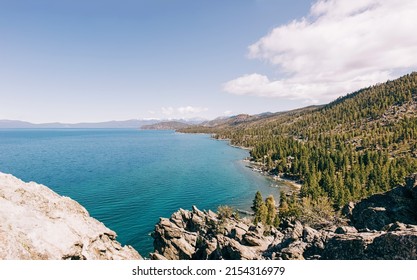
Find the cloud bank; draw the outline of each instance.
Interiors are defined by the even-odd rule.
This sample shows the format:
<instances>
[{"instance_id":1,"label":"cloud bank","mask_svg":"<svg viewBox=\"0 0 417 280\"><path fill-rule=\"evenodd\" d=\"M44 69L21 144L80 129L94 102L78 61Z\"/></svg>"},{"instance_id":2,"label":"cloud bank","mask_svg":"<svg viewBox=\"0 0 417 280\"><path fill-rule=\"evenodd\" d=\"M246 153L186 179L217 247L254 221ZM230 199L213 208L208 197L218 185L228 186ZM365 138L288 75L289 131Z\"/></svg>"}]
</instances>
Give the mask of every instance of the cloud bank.
<instances>
[{"instance_id":1,"label":"cloud bank","mask_svg":"<svg viewBox=\"0 0 417 280\"><path fill-rule=\"evenodd\" d=\"M170 106L171 107L162 107L161 109L161 113L166 116L171 116L179 114L182 115L190 115L197 114L203 112L208 111L208 108L199 107L187 106L175 108Z\"/></svg>"},{"instance_id":2,"label":"cloud bank","mask_svg":"<svg viewBox=\"0 0 417 280\"><path fill-rule=\"evenodd\" d=\"M273 79L258 73L249 74L239 77L224 84L223 89L230 93L241 95L251 95L282 98L307 101L311 103L323 102L370 85L396 78L399 72L414 70L417 66L417 37L415 33L417 26L417 0L321 0L312 5L308 16L278 27L249 47L248 56L253 59L259 59L270 63L280 74L278 79Z\"/></svg>"}]
</instances>

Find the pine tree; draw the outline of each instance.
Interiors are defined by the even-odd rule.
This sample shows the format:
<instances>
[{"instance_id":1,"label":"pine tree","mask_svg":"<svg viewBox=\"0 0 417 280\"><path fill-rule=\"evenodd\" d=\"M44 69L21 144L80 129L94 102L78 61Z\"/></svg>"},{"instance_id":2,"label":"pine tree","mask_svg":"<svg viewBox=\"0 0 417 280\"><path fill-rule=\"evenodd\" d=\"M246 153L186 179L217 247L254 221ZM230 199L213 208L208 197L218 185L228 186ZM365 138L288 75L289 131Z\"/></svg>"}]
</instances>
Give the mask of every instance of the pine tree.
<instances>
[{"instance_id":1,"label":"pine tree","mask_svg":"<svg viewBox=\"0 0 417 280\"><path fill-rule=\"evenodd\" d=\"M275 215L275 217L272 225L275 227L278 227L280 223L280 219L278 215L279 214Z\"/></svg>"},{"instance_id":2,"label":"pine tree","mask_svg":"<svg viewBox=\"0 0 417 280\"><path fill-rule=\"evenodd\" d=\"M251 208L254 212L254 222L255 224L260 223L266 224L268 215L268 210L267 206L263 200L261 193L258 190L255 195L255 197L253 201L253 205Z\"/></svg>"},{"instance_id":3,"label":"pine tree","mask_svg":"<svg viewBox=\"0 0 417 280\"><path fill-rule=\"evenodd\" d=\"M270 196L267 197L265 201L265 205L267 209L266 224L271 225L273 224L277 213L276 210L276 206L274 198L271 194Z\"/></svg>"},{"instance_id":4,"label":"pine tree","mask_svg":"<svg viewBox=\"0 0 417 280\"><path fill-rule=\"evenodd\" d=\"M253 204L251 208L255 214L259 209L260 207L263 203L263 199L261 194L258 190L255 195L255 197L253 201Z\"/></svg>"},{"instance_id":5,"label":"pine tree","mask_svg":"<svg viewBox=\"0 0 417 280\"><path fill-rule=\"evenodd\" d=\"M268 214L268 209L264 202L262 202L258 209L255 213L254 223L256 224L259 223L266 224L266 222Z\"/></svg>"}]
</instances>

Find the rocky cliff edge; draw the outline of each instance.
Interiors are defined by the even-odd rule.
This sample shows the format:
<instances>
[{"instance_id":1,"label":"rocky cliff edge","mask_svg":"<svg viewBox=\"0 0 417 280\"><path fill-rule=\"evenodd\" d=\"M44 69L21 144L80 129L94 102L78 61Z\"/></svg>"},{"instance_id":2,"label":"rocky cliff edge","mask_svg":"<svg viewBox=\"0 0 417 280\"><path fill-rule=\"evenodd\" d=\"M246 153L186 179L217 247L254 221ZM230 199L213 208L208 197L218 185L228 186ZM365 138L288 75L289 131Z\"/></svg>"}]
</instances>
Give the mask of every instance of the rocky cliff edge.
<instances>
[{"instance_id":1,"label":"rocky cliff edge","mask_svg":"<svg viewBox=\"0 0 417 280\"><path fill-rule=\"evenodd\" d=\"M142 259L138 252L130 246L122 246L116 239L116 233L108 228L102 223L91 217L85 208L75 201L67 197L60 196L45 186L32 182L26 183L11 175L0 173L0 259L18 260L29 259L52 259L56 260L67 259L100 260L123 259Z\"/></svg>"}]
</instances>

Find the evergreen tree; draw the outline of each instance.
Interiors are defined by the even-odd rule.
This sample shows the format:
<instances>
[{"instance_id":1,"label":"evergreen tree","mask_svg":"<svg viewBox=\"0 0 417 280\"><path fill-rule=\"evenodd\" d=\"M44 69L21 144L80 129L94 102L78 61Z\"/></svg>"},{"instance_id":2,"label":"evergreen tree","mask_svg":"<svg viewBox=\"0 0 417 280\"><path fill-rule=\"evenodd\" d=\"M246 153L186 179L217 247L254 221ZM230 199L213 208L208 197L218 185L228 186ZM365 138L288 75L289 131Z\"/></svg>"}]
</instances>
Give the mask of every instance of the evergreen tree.
<instances>
[{"instance_id":1,"label":"evergreen tree","mask_svg":"<svg viewBox=\"0 0 417 280\"><path fill-rule=\"evenodd\" d=\"M264 204L262 205L261 206L259 212L260 221L262 224L266 224L266 221L268 213L268 209L266 205Z\"/></svg>"},{"instance_id":2,"label":"evergreen tree","mask_svg":"<svg viewBox=\"0 0 417 280\"><path fill-rule=\"evenodd\" d=\"M259 223L266 224L266 222L268 214L268 209L264 202L262 202L258 209L255 213L254 223L256 224Z\"/></svg>"},{"instance_id":3,"label":"evergreen tree","mask_svg":"<svg viewBox=\"0 0 417 280\"><path fill-rule=\"evenodd\" d=\"M266 225L269 221L269 224L272 224L274 220L273 221L274 217L273 216L271 220L271 217L269 216L270 212L272 216L272 210L269 210L271 209L273 203L275 209L275 202L272 196L271 198L268 197L264 203L261 193L257 191L254 198L252 207L251 208L254 212L254 224L261 223ZM272 197L272 202L271 200Z\"/></svg>"},{"instance_id":4,"label":"evergreen tree","mask_svg":"<svg viewBox=\"0 0 417 280\"><path fill-rule=\"evenodd\" d=\"M273 225L277 212L276 211L276 206L274 198L272 195L270 195L266 198L265 203L265 205L267 209L266 224L271 225Z\"/></svg>"},{"instance_id":5,"label":"evergreen tree","mask_svg":"<svg viewBox=\"0 0 417 280\"><path fill-rule=\"evenodd\" d=\"M258 190L255 195L255 197L253 201L253 204L251 208L255 214L259 209L260 207L263 203L263 199L261 194Z\"/></svg>"},{"instance_id":6,"label":"evergreen tree","mask_svg":"<svg viewBox=\"0 0 417 280\"><path fill-rule=\"evenodd\" d=\"M272 225L275 227L278 227L280 223L280 220L278 214L277 215L276 214Z\"/></svg>"}]
</instances>

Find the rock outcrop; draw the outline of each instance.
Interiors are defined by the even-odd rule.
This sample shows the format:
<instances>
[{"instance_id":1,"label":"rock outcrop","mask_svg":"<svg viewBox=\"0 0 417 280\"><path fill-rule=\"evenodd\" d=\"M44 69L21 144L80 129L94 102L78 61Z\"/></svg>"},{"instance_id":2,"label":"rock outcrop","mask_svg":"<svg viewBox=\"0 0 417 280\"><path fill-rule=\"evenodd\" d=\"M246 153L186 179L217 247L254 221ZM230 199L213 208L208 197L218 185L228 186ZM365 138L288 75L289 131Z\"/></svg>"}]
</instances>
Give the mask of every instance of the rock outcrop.
<instances>
[{"instance_id":1,"label":"rock outcrop","mask_svg":"<svg viewBox=\"0 0 417 280\"><path fill-rule=\"evenodd\" d=\"M318 259L331 259L335 260L352 259L413 259L417 259L417 175L408 179L406 186L396 188L383 194L374 195L356 204L351 203L342 211L349 216L344 225L332 225L327 228L315 229L294 220L284 220L278 229L261 225L252 225L249 220L239 220L232 217L222 219L216 214L211 211L201 211L193 206L192 211L180 209L169 218L162 218L156 226L153 234L155 251L150 257L154 259L281 259L287 260Z\"/></svg>"},{"instance_id":2,"label":"rock outcrop","mask_svg":"<svg viewBox=\"0 0 417 280\"><path fill-rule=\"evenodd\" d=\"M387 225L391 223L400 222L406 224L417 224L417 191L416 184L417 174L407 178L407 184L403 187L398 187L382 194L377 194L363 200L356 204L353 209L350 218L353 225L359 229L382 230Z\"/></svg>"},{"instance_id":3,"label":"rock outcrop","mask_svg":"<svg viewBox=\"0 0 417 280\"><path fill-rule=\"evenodd\" d=\"M106 227L102 223L91 217L85 208L70 198L60 196L45 186L31 182L26 183L10 175L0 173L0 259L18 260L29 259L52 259L56 260L67 259L99 260L118 259L141 259L139 253L130 246L122 246L116 239L116 233Z\"/></svg>"},{"instance_id":4,"label":"rock outcrop","mask_svg":"<svg viewBox=\"0 0 417 280\"><path fill-rule=\"evenodd\" d=\"M321 256L322 259L339 260L350 260L354 259L361 260L365 259L374 260L382 259L389 260L417 260L417 226L413 225L408 225L397 223L387 225L387 230L363 232L348 234L337 234L332 236L327 242Z\"/></svg>"},{"instance_id":5,"label":"rock outcrop","mask_svg":"<svg viewBox=\"0 0 417 280\"><path fill-rule=\"evenodd\" d=\"M250 226L248 221L236 219L232 217L221 220L213 211L201 211L194 206L191 211L181 209L173 214L169 219L165 218L161 218L153 233L155 253L151 254L151 259L244 259L249 260L262 258L262 252L266 250L269 244L273 243L275 238L280 239L282 234L275 230L266 236L264 236L264 230L263 226Z\"/></svg>"}]
</instances>

